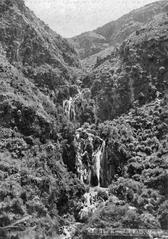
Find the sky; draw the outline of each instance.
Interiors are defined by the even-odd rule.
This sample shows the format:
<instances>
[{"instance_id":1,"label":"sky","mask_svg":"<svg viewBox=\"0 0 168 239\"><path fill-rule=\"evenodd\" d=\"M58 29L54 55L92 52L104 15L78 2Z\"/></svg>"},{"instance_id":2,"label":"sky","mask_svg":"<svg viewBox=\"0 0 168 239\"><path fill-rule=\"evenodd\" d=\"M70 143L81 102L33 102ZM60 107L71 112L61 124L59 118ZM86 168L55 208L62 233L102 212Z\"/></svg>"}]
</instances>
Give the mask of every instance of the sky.
<instances>
[{"instance_id":1,"label":"sky","mask_svg":"<svg viewBox=\"0 0 168 239\"><path fill-rule=\"evenodd\" d=\"M88 31L96 29L98 27L118 18L134 9L138 8L152 2L154 2L157 0L26 0L26 5L32 10L33 10L35 14L47 24L55 31L64 37L68 38L79 34Z\"/></svg>"}]
</instances>

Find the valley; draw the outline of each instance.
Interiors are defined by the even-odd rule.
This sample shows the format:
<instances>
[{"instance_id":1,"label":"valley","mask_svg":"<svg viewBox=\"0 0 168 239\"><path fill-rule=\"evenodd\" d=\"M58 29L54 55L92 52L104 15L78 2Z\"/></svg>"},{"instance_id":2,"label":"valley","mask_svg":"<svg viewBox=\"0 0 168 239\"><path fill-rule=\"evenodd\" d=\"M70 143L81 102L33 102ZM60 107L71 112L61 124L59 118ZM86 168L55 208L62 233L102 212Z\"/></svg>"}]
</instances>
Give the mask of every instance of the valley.
<instances>
[{"instance_id":1,"label":"valley","mask_svg":"<svg viewBox=\"0 0 168 239\"><path fill-rule=\"evenodd\" d=\"M136 10L114 22L108 24L90 33L85 33L70 40L63 38L53 31L27 8L23 0L1 0L0 5L0 121L0 239L63 239L122 238L167 238L168 224L168 12L167 1L160 1Z\"/></svg>"}]
</instances>

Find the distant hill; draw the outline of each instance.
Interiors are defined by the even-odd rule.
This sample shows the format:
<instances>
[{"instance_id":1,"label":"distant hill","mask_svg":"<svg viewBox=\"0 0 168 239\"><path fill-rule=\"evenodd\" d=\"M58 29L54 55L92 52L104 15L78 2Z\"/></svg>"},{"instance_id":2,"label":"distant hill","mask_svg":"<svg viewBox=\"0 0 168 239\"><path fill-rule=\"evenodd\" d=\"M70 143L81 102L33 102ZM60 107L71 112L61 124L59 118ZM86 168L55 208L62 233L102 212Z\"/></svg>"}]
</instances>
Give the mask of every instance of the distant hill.
<instances>
[{"instance_id":1,"label":"distant hill","mask_svg":"<svg viewBox=\"0 0 168 239\"><path fill-rule=\"evenodd\" d=\"M41 238L81 238L82 228L125 228L168 229L168 100L168 6L167 1L161 1L148 5L125 16L95 31L81 35L81 44L78 50L82 50L83 57L90 56L81 61L73 45L52 30L33 14L25 5L23 0L0 0L0 160L0 238L6 239ZM89 195L91 190L94 196Z\"/></svg>"},{"instance_id":2,"label":"distant hill","mask_svg":"<svg viewBox=\"0 0 168 239\"><path fill-rule=\"evenodd\" d=\"M95 54L111 46L115 46L119 44L124 40L131 34L136 30L140 29L144 24L149 22L157 15L166 11L168 5L167 1L163 0L165 1L160 1L149 4L136 10L134 10L118 19L118 20L110 22L103 26L96 29L96 30L84 33L81 34L70 39L70 41L74 46L77 50L81 59L83 59Z\"/></svg>"},{"instance_id":3,"label":"distant hill","mask_svg":"<svg viewBox=\"0 0 168 239\"><path fill-rule=\"evenodd\" d=\"M93 69L97 62L98 61L107 57L111 55L111 53L115 50L113 46L111 47L105 48L105 49L95 54L81 60L81 62L82 66L85 70L90 71Z\"/></svg>"}]
</instances>

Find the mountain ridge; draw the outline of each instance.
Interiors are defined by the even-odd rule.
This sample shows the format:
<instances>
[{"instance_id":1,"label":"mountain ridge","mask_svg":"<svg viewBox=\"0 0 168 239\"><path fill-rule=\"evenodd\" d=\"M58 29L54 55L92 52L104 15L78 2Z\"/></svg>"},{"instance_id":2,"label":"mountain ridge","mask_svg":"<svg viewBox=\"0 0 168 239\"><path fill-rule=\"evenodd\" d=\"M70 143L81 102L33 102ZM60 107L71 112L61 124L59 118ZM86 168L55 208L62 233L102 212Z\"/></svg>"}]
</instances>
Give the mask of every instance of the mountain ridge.
<instances>
[{"instance_id":1,"label":"mountain ridge","mask_svg":"<svg viewBox=\"0 0 168 239\"><path fill-rule=\"evenodd\" d=\"M111 46L115 46L120 43L124 40L132 33L140 28L146 23L150 21L153 17L159 13L166 11L167 2L164 0L160 1L158 1L147 5L138 9L134 10L127 14L114 21L112 21L92 31L87 32L71 38L69 41L71 42L78 51L80 58L83 59L95 54L106 48Z\"/></svg>"},{"instance_id":2,"label":"mountain ridge","mask_svg":"<svg viewBox=\"0 0 168 239\"><path fill-rule=\"evenodd\" d=\"M2 0L0 6L0 73L0 235L3 239L24 238L66 238L81 239L83 230L90 228L127 228L168 229L168 165L167 161L168 149L168 35L168 9L159 14L139 30L135 31L117 47L108 48L105 52L98 54L88 72L83 69L75 49L65 40L36 17L24 4L24 0Z\"/></svg>"}]
</instances>

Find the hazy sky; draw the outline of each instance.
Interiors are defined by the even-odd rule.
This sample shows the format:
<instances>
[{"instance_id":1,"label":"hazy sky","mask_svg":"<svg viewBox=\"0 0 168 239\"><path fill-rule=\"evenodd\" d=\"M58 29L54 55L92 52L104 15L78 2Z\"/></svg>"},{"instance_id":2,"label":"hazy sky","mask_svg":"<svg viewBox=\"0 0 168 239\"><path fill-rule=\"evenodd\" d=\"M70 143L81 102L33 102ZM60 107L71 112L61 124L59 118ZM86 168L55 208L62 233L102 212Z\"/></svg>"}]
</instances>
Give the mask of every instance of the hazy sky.
<instances>
[{"instance_id":1,"label":"hazy sky","mask_svg":"<svg viewBox=\"0 0 168 239\"><path fill-rule=\"evenodd\" d=\"M92 30L96 28L105 24L106 23L116 19L126 13L134 9L142 6L149 3L156 1L157 0L26 0L27 6L35 12L35 14L48 24L51 28L64 37L70 37L81 33L87 31Z\"/></svg>"}]
</instances>

